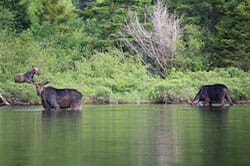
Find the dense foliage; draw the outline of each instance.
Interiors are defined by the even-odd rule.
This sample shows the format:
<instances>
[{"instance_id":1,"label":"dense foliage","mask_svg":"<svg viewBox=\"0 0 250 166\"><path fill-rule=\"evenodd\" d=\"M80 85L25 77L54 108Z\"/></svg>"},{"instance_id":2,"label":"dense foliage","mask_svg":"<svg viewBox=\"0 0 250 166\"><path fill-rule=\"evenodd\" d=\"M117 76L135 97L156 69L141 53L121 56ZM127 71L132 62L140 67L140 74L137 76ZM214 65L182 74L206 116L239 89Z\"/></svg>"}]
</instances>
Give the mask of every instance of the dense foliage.
<instances>
[{"instance_id":1,"label":"dense foliage","mask_svg":"<svg viewBox=\"0 0 250 166\"><path fill-rule=\"evenodd\" d=\"M250 32L249 28L250 22L250 0L220 0L202 1L184 0L178 1L166 0L167 3L172 11L176 10L180 15L183 14L185 15L185 24L193 24L199 27L199 28L202 33L202 41L206 43L201 50L201 54L206 55L205 59L209 60L208 66L210 70L215 67L225 67L234 66L242 69L249 72L249 60L250 52L249 54L250 44Z\"/></svg>"},{"instance_id":2,"label":"dense foliage","mask_svg":"<svg viewBox=\"0 0 250 166\"><path fill-rule=\"evenodd\" d=\"M144 28L154 32L154 27L145 18L154 7L156 1L148 0L95 0L78 0L74 1L68 0L2 0L0 4L0 93L13 103L26 102L38 102L39 98L36 95L34 86L30 84L16 84L13 80L15 74L28 72L33 64L38 66L42 74L40 77L35 76L36 81L47 79L51 80L51 85L60 88L76 88L84 94L85 101L110 102L130 102L148 100L163 102L173 102L190 100L198 90L201 85L215 83L225 83L231 91L233 99L249 99L250 89L249 59L250 35L249 0L236 1L232 0L226 1L221 0L209 1L163 1L171 13L176 12L183 20L181 26L184 30L180 39L176 41L175 56L173 61L176 65L168 69L168 77L163 79L158 73L150 69L158 64L150 59L145 63L145 56L140 54L136 56L124 42L124 37L128 40L132 41L134 36L121 36L120 32L125 29L125 24L131 17L131 13L136 12Z\"/></svg>"}]
</instances>

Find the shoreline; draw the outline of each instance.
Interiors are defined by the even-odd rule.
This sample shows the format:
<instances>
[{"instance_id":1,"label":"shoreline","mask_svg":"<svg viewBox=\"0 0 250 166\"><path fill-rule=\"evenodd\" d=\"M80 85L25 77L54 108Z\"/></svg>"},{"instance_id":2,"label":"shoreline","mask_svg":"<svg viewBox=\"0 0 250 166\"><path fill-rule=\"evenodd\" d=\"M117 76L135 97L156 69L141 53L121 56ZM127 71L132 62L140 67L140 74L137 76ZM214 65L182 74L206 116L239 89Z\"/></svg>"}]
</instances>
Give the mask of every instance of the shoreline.
<instances>
[{"instance_id":1,"label":"shoreline","mask_svg":"<svg viewBox=\"0 0 250 166\"><path fill-rule=\"evenodd\" d=\"M98 100L86 101L81 104L91 105L90 104L96 105L107 104L191 104L192 102L192 100L190 99L188 100L183 100L169 101L171 100L165 101L152 101L148 100L136 101L108 101ZM0 107L3 106L30 106L41 105L41 102L9 102L9 105L5 104L4 102L0 101ZM239 100L235 99L237 100L233 100L233 104L250 104L250 99L243 100Z\"/></svg>"}]
</instances>

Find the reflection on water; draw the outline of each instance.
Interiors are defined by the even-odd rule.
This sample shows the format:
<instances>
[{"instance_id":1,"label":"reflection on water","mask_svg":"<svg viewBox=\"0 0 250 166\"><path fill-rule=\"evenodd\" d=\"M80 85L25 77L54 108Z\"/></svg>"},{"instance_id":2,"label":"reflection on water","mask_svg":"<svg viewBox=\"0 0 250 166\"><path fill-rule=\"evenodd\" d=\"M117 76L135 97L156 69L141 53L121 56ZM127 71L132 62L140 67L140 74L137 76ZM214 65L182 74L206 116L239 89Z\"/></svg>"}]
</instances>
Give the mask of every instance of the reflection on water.
<instances>
[{"instance_id":1,"label":"reflection on water","mask_svg":"<svg viewBox=\"0 0 250 166\"><path fill-rule=\"evenodd\" d=\"M202 107L197 107L202 111L207 111L219 113L224 112L230 111L228 110L232 107L224 107L218 106L216 107L204 106Z\"/></svg>"},{"instance_id":2,"label":"reflection on water","mask_svg":"<svg viewBox=\"0 0 250 166\"><path fill-rule=\"evenodd\" d=\"M234 165L249 165L250 161L249 157L250 153L250 120L250 105L238 105L231 107L192 107L184 105L85 105L82 111L45 111L40 107L5 107L0 108L0 166L15 166L20 165L31 166L38 165L69 166L74 165L99 166L163 166L188 165L192 166L199 165L223 165L227 166Z\"/></svg>"},{"instance_id":3,"label":"reflection on water","mask_svg":"<svg viewBox=\"0 0 250 166\"><path fill-rule=\"evenodd\" d=\"M49 120L57 118L68 118L73 119L80 118L82 117L82 113L81 111L67 110L62 110L60 111L43 111L41 112L42 120Z\"/></svg>"}]
</instances>

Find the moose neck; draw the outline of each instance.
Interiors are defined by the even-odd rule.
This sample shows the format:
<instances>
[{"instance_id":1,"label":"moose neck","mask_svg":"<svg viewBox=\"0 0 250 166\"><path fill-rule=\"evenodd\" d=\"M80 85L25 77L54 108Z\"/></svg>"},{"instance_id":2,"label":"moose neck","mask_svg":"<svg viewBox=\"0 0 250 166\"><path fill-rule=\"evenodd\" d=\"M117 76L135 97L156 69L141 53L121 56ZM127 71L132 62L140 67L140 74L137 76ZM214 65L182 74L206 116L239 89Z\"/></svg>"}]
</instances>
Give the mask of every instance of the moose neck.
<instances>
[{"instance_id":1,"label":"moose neck","mask_svg":"<svg viewBox=\"0 0 250 166\"><path fill-rule=\"evenodd\" d=\"M42 93L44 90L44 86L38 86L36 87L37 95L41 97Z\"/></svg>"},{"instance_id":2,"label":"moose neck","mask_svg":"<svg viewBox=\"0 0 250 166\"><path fill-rule=\"evenodd\" d=\"M26 73L25 74L26 77L29 78L33 78L33 77L35 73L35 71L31 70L33 71L30 71Z\"/></svg>"},{"instance_id":3,"label":"moose neck","mask_svg":"<svg viewBox=\"0 0 250 166\"><path fill-rule=\"evenodd\" d=\"M36 73L33 69L31 72L31 76L33 79L33 77Z\"/></svg>"}]
</instances>

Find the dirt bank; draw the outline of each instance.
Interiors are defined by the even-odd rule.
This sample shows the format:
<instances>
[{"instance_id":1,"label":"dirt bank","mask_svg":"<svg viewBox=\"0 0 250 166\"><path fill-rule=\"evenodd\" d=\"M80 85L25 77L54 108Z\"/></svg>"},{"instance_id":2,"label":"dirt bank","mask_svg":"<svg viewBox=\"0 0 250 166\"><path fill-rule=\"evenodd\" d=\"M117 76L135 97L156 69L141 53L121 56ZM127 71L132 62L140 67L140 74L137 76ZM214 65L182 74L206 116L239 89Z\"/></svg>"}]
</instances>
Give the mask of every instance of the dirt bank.
<instances>
[{"instance_id":1,"label":"dirt bank","mask_svg":"<svg viewBox=\"0 0 250 166\"><path fill-rule=\"evenodd\" d=\"M193 99L183 100L179 99L181 100L175 100L157 101L144 100L142 101L117 101L101 100L97 100L83 101L83 104L191 104L192 100ZM40 105L42 104L40 102L22 101L13 101L5 99L0 97L0 106L7 106L5 105L18 106L16 105L23 106ZM236 99L232 101L234 102L232 103L237 104L250 104L250 99L244 100L240 100Z\"/></svg>"}]
</instances>

